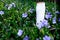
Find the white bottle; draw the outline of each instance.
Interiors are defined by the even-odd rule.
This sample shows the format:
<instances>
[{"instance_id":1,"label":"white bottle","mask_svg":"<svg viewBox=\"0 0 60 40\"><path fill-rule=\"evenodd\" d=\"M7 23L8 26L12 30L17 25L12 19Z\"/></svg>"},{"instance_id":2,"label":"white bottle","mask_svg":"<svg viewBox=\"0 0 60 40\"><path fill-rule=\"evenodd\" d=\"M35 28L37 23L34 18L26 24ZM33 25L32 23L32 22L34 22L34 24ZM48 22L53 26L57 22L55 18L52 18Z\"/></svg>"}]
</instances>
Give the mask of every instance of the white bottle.
<instances>
[{"instance_id":1,"label":"white bottle","mask_svg":"<svg viewBox=\"0 0 60 40\"><path fill-rule=\"evenodd\" d=\"M45 11L45 2L38 2L36 8L36 26L40 28L39 29L41 28L40 24L43 19L44 19Z\"/></svg>"}]
</instances>

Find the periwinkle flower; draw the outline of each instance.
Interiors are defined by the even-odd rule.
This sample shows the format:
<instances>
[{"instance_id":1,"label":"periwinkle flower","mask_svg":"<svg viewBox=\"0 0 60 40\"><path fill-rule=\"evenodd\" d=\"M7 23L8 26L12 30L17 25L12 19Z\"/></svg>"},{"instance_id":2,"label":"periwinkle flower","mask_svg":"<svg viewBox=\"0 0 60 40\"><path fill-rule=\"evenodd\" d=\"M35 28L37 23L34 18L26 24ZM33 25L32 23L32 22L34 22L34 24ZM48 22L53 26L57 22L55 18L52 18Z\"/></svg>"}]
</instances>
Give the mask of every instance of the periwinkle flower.
<instances>
[{"instance_id":1,"label":"periwinkle flower","mask_svg":"<svg viewBox=\"0 0 60 40\"><path fill-rule=\"evenodd\" d=\"M47 19L52 18L52 15L47 15L46 13L45 18Z\"/></svg>"},{"instance_id":2,"label":"periwinkle flower","mask_svg":"<svg viewBox=\"0 0 60 40\"><path fill-rule=\"evenodd\" d=\"M56 17L54 17L52 21L53 24L56 24Z\"/></svg>"},{"instance_id":3,"label":"periwinkle flower","mask_svg":"<svg viewBox=\"0 0 60 40\"><path fill-rule=\"evenodd\" d=\"M23 34L23 30L18 30L18 31L17 35L20 36Z\"/></svg>"},{"instance_id":4,"label":"periwinkle flower","mask_svg":"<svg viewBox=\"0 0 60 40\"><path fill-rule=\"evenodd\" d=\"M43 40L50 40L52 39L48 36L46 34L43 38Z\"/></svg>"},{"instance_id":5,"label":"periwinkle flower","mask_svg":"<svg viewBox=\"0 0 60 40\"><path fill-rule=\"evenodd\" d=\"M27 35L22 39L25 40L29 40L29 37Z\"/></svg>"},{"instance_id":6,"label":"periwinkle flower","mask_svg":"<svg viewBox=\"0 0 60 40\"><path fill-rule=\"evenodd\" d=\"M0 15L3 15L4 13L4 11L0 11Z\"/></svg>"},{"instance_id":7,"label":"periwinkle flower","mask_svg":"<svg viewBox=\"0 0 60 40\"><path fill-rule=\"evenodd\" d=\"M36 24L38 28L39 29L40 29L45 25L41 22L40 22Z\"/></svg>"},{"instance_id":8,"label":"periwinkle flower","mask_svg":"<svg viewBox=\"0 0 60 40\"><path fill-rule=\"evenodd\" d=\"M48 20L45 20L45 19L41 22L45 25L43 26L47 26L48 24Z\"/></svg>"},{"instance_id":9,"label":"periwinkle flower","mask_svg":"<svg viewBox=\"0 0 60 40\"><path fill-rule=\"evenodd\" d=\"M45 16L46 19L48 19L52 18L52 16L50 12L47 12Z\"/></svg>"},{"instance_id":10,"label":"periwinkle flower","mask_svg":"<svg viewBox=\"0 0 60 40\"><path fill-rule=\"evenodd\" d=\"M24 18L25 18L29 15L27 13L23 13L22 16Z\"/></svg>"},{"instance_id":11,"label":"periwinkle flower","mask_svg":"<svg viewBox=\"0 0 60 40\"><path fill-rule=\"evenodd\" d=\"M45 26L48 26L48 20L44 20L46 19L42 20L41 22L37 23L38 30L39 29L40 29Z\"/></svg>"}]
</instances>

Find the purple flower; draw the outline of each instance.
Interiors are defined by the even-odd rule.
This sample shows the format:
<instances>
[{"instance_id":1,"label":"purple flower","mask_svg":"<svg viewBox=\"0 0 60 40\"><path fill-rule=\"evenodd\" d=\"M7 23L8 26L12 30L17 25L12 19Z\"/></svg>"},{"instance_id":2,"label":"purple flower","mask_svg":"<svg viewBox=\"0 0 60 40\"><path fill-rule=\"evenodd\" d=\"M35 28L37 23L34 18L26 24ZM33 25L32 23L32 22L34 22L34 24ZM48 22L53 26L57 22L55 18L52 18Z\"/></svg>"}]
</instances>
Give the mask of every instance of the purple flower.
<instances>
[{"instance_id":1,"label":"purple flower","mask_svg":"<svg viewBox=\"0 0 60 40\"><path fill-rule=\"evenodd\" d=\"M47 19L52 18L52 15L45 15L46 20Z\"/></svg>"},{"instance_id":2,"label":"purple flower","mask_svg":"<svg viewBox=\"0 0 60 40\"><path fill-rule=\"evenodd\" d=\"M45 20L45 18L42 22L43 25L46 26L48 25L48 20Z\"/></svg>"},{"instance_id":3,"label":"purple flower","mask_svg":"<svg viewBox=\"0 0 60 40\"><path fill-rule=\"evenodd\" d=\"M0 15L3 15L4 13L4 11L0 11Z\"/></svg>"},{"instance_id":4,"label":"purple flower","mask_svg":"<svg viewBox=\"0 0 60 40\"><path fill-rule=\"evenodd\" d=\"M52 39L48 36L46 34L43 38L43 40L50 40Z\"/></svg>"},{"instance_id":5,"label":"purple flower","mask_svg":"<svg viewBox=\"0 0 60 40\"><path fill-rule=\"evenodd\" d=\"M54 17L52 21L53 24L56 24L56 17Z\"/></svg>"},{"instance_id":6,"label":"purple flower","mask_svg":"<svg viewBox=\"0 0 60 40\"><path fill-rule=\"evenodd\" d=\"M44 19L45 20L40 21L42 22L37 23L38 30L39 29L40 29L45 26L48 26L48 21Z\"/></svg>"},{"instance_id":7,"label":"purple flower","mask_svg":"<svg viewBox=\"0 0 60 40\"><path fill-rule=\"evenodd\" d=\"M52 18L52 16L50 12L47 12L45 16L46 19Z\"/></svg>"},{"instance_id":8,"label":"purple flower","mask_svg":"<svg viewBox=\"0 0 60 40\"><path fill-rule=\"evenodd\" d=\"M25 18L29 15L27 13L23 13L22 16L23 17Z\"/></svg>"},{"instance_id":9,"label":"purple flower","mask_svg":"<svg viewBox=\"0 0 60 40\"><path fill-rule=\"evenodd\" d=\"M25 40L29 40L29 37L27 35L22 39Z\"/></svg>"},{"instance_id":10,"label":"purple flower","mask_svg":"<svg viewBox=\"0 0 60 40\"><path fill-rule=\"evenodd\" d=\"M39 29L40 29L45 25L41 22L36 24L38 28Z\"/></svg>"},{"instance_id":11,"label":"purple flower","mask_svg":"<svg viewBox=\"0 0 60 40\"><path fill-rule=\"evenodd\" d=\"M20 36L23 34L23 30L18 30L18 31L17 35Z\"/></svg>"}]
</instances>

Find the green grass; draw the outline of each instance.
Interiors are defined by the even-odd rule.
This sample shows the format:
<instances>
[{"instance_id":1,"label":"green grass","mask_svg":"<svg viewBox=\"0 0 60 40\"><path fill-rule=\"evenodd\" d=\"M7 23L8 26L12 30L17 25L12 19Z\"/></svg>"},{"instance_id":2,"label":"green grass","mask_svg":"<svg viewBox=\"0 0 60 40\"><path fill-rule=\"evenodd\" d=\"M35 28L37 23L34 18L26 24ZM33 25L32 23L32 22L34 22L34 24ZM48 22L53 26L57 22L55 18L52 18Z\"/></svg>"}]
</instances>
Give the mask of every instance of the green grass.
<instances>
[{"instance_id":1,"label":"green grass","mask_svg":"<svg viewBox=\"0 0 60 40\"><path fill-rule=\"evenodd\" d=\"M21 14L28 11L31 7L35 8L33 9L36 10L36 2L30 0L28 1L23 0L25 1L19 0L6 0L2 1L0 0L0 10L3 10L4 12L4 14L2 15L0 15L0 40L10 40L12 38L15 40L21 40L25 37L23 36L29 35L30 39L30 40L34 40L39 37L41 40L43 39L41 38L45 35L48 35L52 37L54 37L56 32L56 30L53 35L50 31L51 30L47 28L43 28L40 30L35 26L34 26L36 19L35 21L36 18L35 17L36 11L32 12L34 13L32 14L28 12L29 17L25 18L22 18ZM52 12L53 17L55 15L52 9L54 6L55 8L55 4L53 3L46 2L46 7L49 7L47 9L51 12ZM5 4L9 4L8 5L12 3L12 2L16 4L16 5L15 9L14 7L10 9L12 10L8 10L5 6ZM24 31L22 36L20 37L17 36L17 33L19 29L22 29ZM56 25L53 25L51 26L55 28ZM51 19L49 23L50 23L52 19ZM21 10L21 8L22 8L22 9ZM33 19L33 17L34 17L34 18ZM32 19L32 20L31 21L31 19Z\"/></svg>"}]
</instances>

